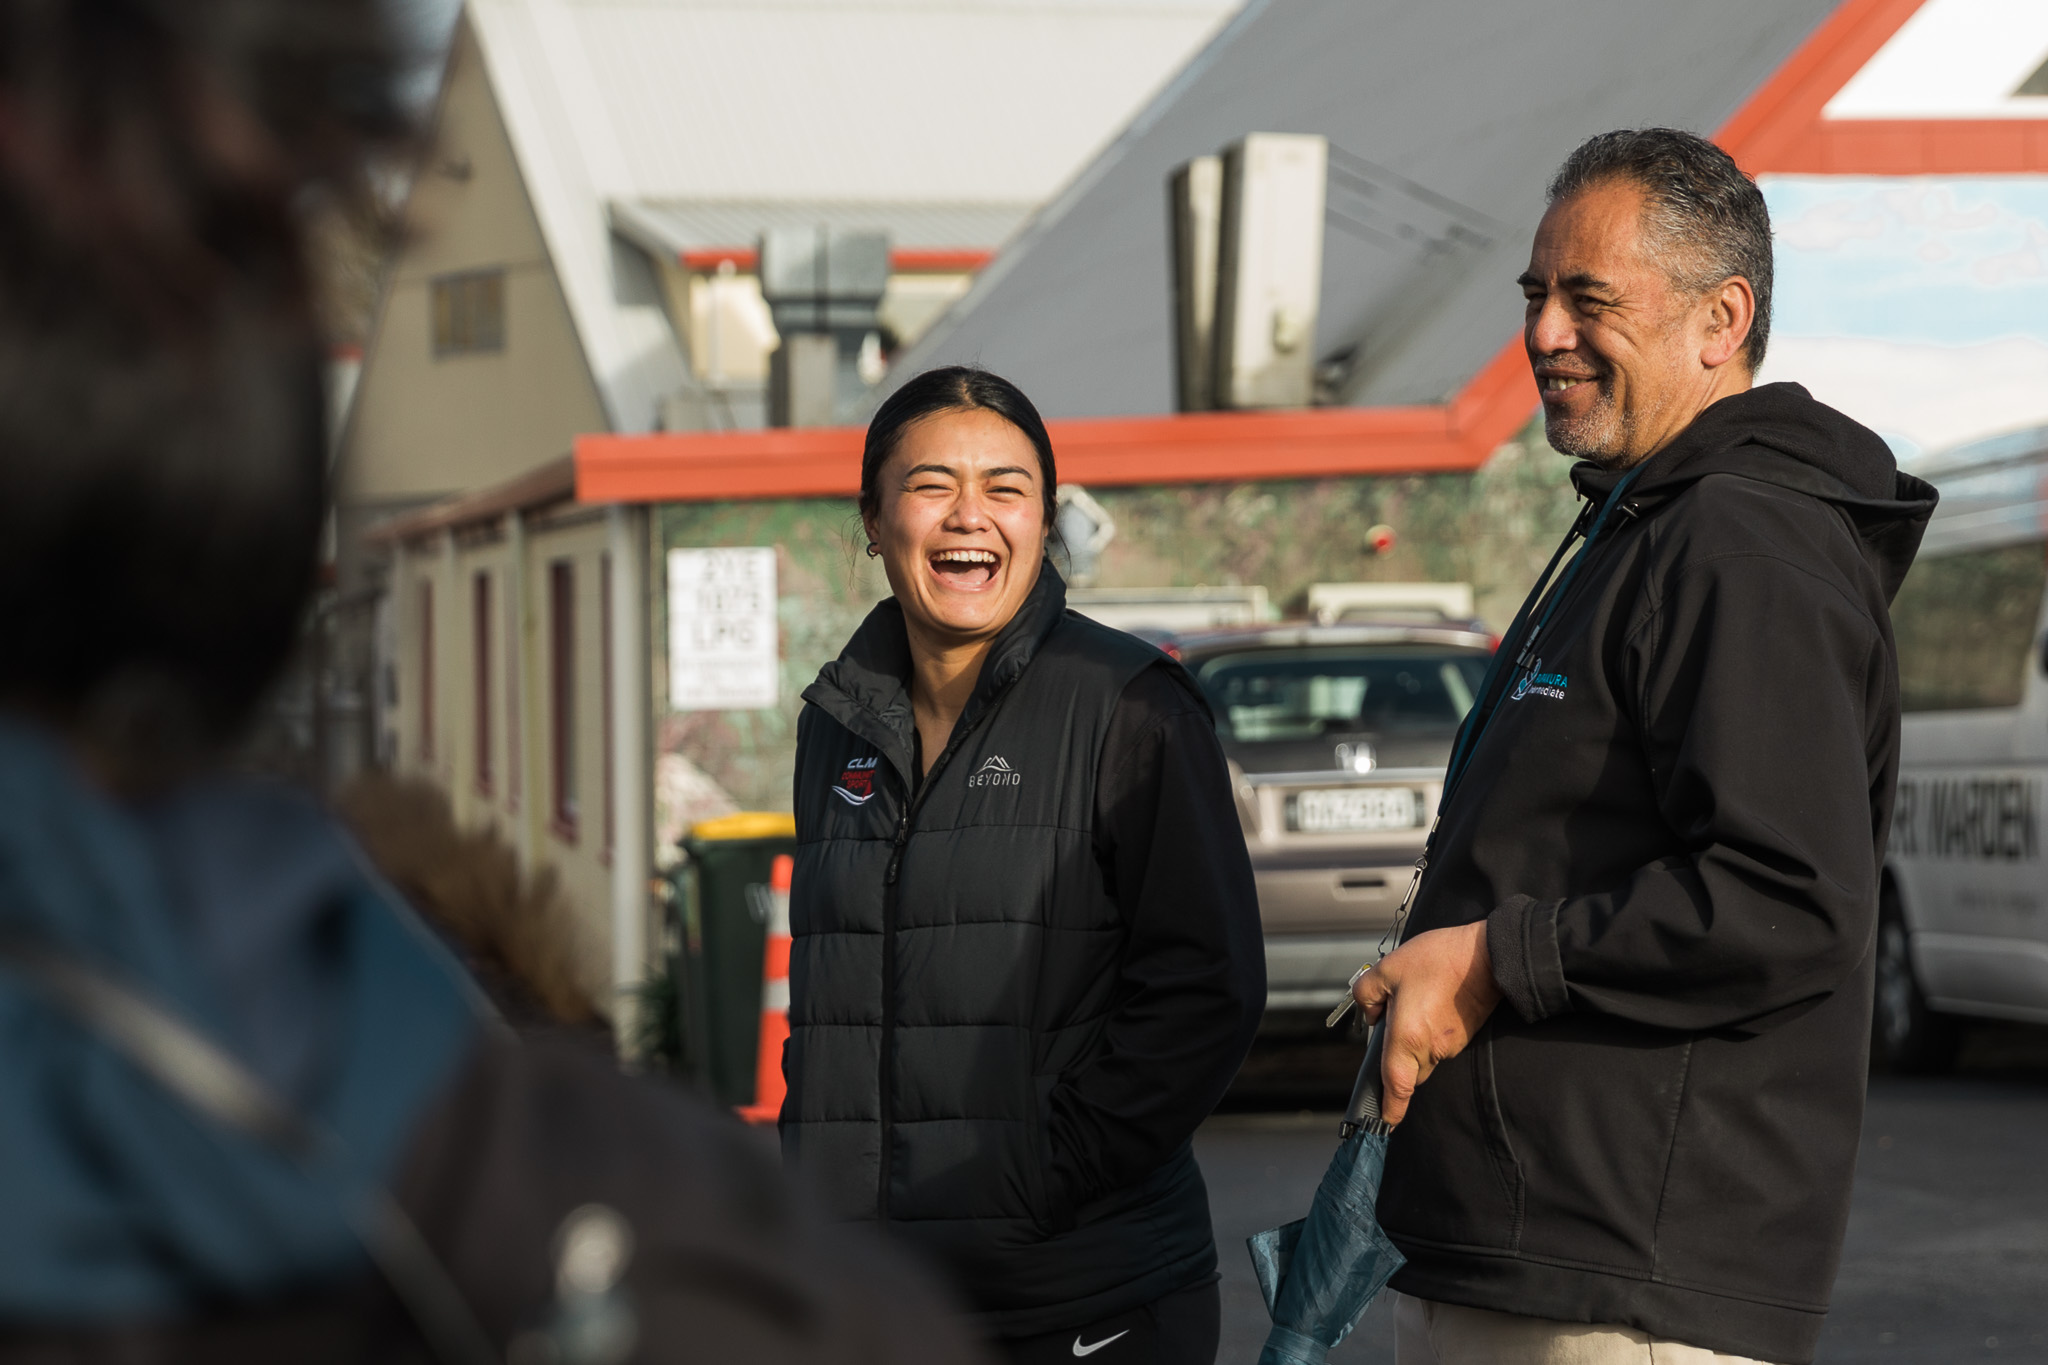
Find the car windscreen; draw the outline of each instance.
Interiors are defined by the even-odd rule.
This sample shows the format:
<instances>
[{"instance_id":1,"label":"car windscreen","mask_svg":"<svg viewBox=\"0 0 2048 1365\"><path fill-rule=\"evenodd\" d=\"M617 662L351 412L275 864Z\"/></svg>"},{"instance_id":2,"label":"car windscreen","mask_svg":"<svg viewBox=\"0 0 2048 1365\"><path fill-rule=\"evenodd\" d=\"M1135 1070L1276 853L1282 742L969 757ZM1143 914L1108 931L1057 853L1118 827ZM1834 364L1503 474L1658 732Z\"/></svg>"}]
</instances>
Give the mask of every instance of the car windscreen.
<instances>
[{"instance_id":1,"label":"car windscreen","mask_svg":"<svg viewBox=\"0 0 2048 1365\"><path fill-rule=\"evenodd\" d=\"M1251 650L1218 655L1197 663L1195 670L1225 738L1250 743L1311 739L1335 733L1411 733L1454 729L1471 707L1488 662L1486 654L1433 647L1388 645Z\"/></svg>"}]
</instances>

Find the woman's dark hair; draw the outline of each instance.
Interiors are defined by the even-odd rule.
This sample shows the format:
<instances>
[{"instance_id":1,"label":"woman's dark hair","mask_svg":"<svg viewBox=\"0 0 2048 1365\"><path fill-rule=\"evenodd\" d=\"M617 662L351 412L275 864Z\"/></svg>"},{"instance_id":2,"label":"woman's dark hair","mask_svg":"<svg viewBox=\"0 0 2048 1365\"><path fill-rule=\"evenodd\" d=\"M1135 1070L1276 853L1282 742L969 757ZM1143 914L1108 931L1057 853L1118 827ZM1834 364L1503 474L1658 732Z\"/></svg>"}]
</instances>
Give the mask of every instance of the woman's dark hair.
<instances>
[{"instance_id":1,"label":"woman's dark hair","mask_svg":"<svg viewBox=\"0 0 2048 1365\"><path fill-rule=\"evenodd\" d=\"M0 379L0 701L75 726L142 697L203 744L228 737L248 715L294 645L314 581L325 500L324 344L307 250L310 209L351 212L364 205L366 156L404 133L393 95L397 59L377 0L23 0L0 9Z\"/></svg>"},{"instance_id":2,"label":"woman's dark hair","mask_svg":"<svg viewBox=\"0 0 2048 1365\"><path fill-rule=\"evenodd\" d=\"M859 503L863 515L873 515L879 508L877 482L880 470L911 425L943 412L980 410L994 413L1018 429L1032 444L1039 460L1046 526L1050 532L1055 523L1057 478L1053 449L1042 418L1030 400L1011 381L979 368L954 366L925 371L907 381L883 402L868 425L863 456Z\"/></svg>"}]
</instances>

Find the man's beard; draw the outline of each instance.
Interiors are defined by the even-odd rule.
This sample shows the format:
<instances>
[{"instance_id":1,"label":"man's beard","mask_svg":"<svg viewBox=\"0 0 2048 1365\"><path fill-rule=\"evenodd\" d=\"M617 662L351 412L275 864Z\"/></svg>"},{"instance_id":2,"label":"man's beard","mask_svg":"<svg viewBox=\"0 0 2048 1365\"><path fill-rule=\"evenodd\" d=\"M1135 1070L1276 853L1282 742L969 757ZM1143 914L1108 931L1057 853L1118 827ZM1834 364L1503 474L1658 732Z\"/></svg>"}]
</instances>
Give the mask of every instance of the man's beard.
<instances>
[{"instance_id":1,"label":"man's beard","mask_svg":"<svg viewBox=\"0 0 2048 1365\"><path fill-rule=\"evenodd\" d=\"M1554 450L1571 458L1587 460L1603 468L1621 467L1629 462L1628 452L1633 448L1633 423L1630 415L1615 405L1612 394L1601 380L1594 378L1599 400L1581 416L1571 417L1545 411L1546 438Z\"/></svg>"}]
</instances>

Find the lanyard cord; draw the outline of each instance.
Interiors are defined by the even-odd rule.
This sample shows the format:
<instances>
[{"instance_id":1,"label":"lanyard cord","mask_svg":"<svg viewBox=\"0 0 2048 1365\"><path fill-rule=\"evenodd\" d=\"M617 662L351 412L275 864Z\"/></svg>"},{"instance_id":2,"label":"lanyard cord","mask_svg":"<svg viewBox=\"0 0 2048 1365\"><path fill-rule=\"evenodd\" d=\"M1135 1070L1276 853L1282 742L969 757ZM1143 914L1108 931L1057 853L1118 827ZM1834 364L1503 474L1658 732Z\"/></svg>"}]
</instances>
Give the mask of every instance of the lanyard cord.
<instances>
[{"instance_id":1,"label":"lanyard cord","mask_svg":"<svg viewBox=\"0 0 2048 1365\"><path fill-rule=\"evenodd\" d=\"M1471 761L1478 742L1499 709L1499 700L1492 695L1497 681L1501 681L1502 662L1525 622L1541 602L1543 613L1516 651L1515 670L1530 668L1538 642L1587 559L1610 514L1643 466L1629 470L1609 493L1584 536L1585 546L1566 568L1546 598L1545 587L1578 536L1583 514L1562 542L1522 606L1483 677L1478 699L1459 734L1446 774L1438 809L1440 818Z\"/></svg>"},{"instance_id":2,"label":"lanyard cord","mask_svg":"<svg viewBox=\"0 0 2048 1365\"><path fill-rule=\"evenodd\" d=\"M1378 956L1384 957L1390 944L1401 940L1444 813L1472 758L1478 741L1500 707L1493 691L1500 680L1508 647L1516 644L1516 671L1529 667L1536 646L1589 555L1612 510L1642 468L1640 464L1626 473L1609 493L1584 535L1584 549L1569 563L1546 598L1545 592L1565 555L1580 538L1580 528L1587 520L1583 509L1520 608L1483 675L1478 694L1459 731L1447 769L1438 807L1405 896L1379 943ZM1354 996L1348 989L1344 999L1326 1018L1326 1027L1334 1027L1352 1007ZM1540 604L1543 612L1524 640L1517 637ZM1370 967L1369 963L1352 976L1352 988Z\"/></svg>"}]
</instances>

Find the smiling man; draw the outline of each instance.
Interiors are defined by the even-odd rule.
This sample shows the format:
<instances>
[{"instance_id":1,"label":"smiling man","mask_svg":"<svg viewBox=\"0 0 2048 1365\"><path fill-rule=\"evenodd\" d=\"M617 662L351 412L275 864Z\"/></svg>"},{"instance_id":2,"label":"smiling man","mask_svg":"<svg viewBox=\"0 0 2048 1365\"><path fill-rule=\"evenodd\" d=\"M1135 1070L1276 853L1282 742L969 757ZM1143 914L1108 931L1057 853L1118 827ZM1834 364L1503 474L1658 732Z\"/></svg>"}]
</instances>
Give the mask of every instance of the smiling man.
<instances>
[{"instance_id":1,"label":"smiling man","mask_svg":"<svg viewBox=\"0 0 2048 1365\"><path fill-rule=\"evenodd\" d=\"M1811 1360L1840 1254L1863 1102L1879 880L1896 776L1899 708L1888 608L1935 502L1874 434L1790 384L1752 385L1769 336L1771 232L1762 195L1723 152L1691 134L1655 128L1593 137L1560 168L1523 277L1525 341L1553 447L1577 459L1579 555L1533 591L1462 734L1403 944L1357 985L1360 1006L1385 1020L1387 1115L1396 1121L1378 1212L1409 1262L1395 1279L1401 1365Z\"/></svg>"}]
</instances>

